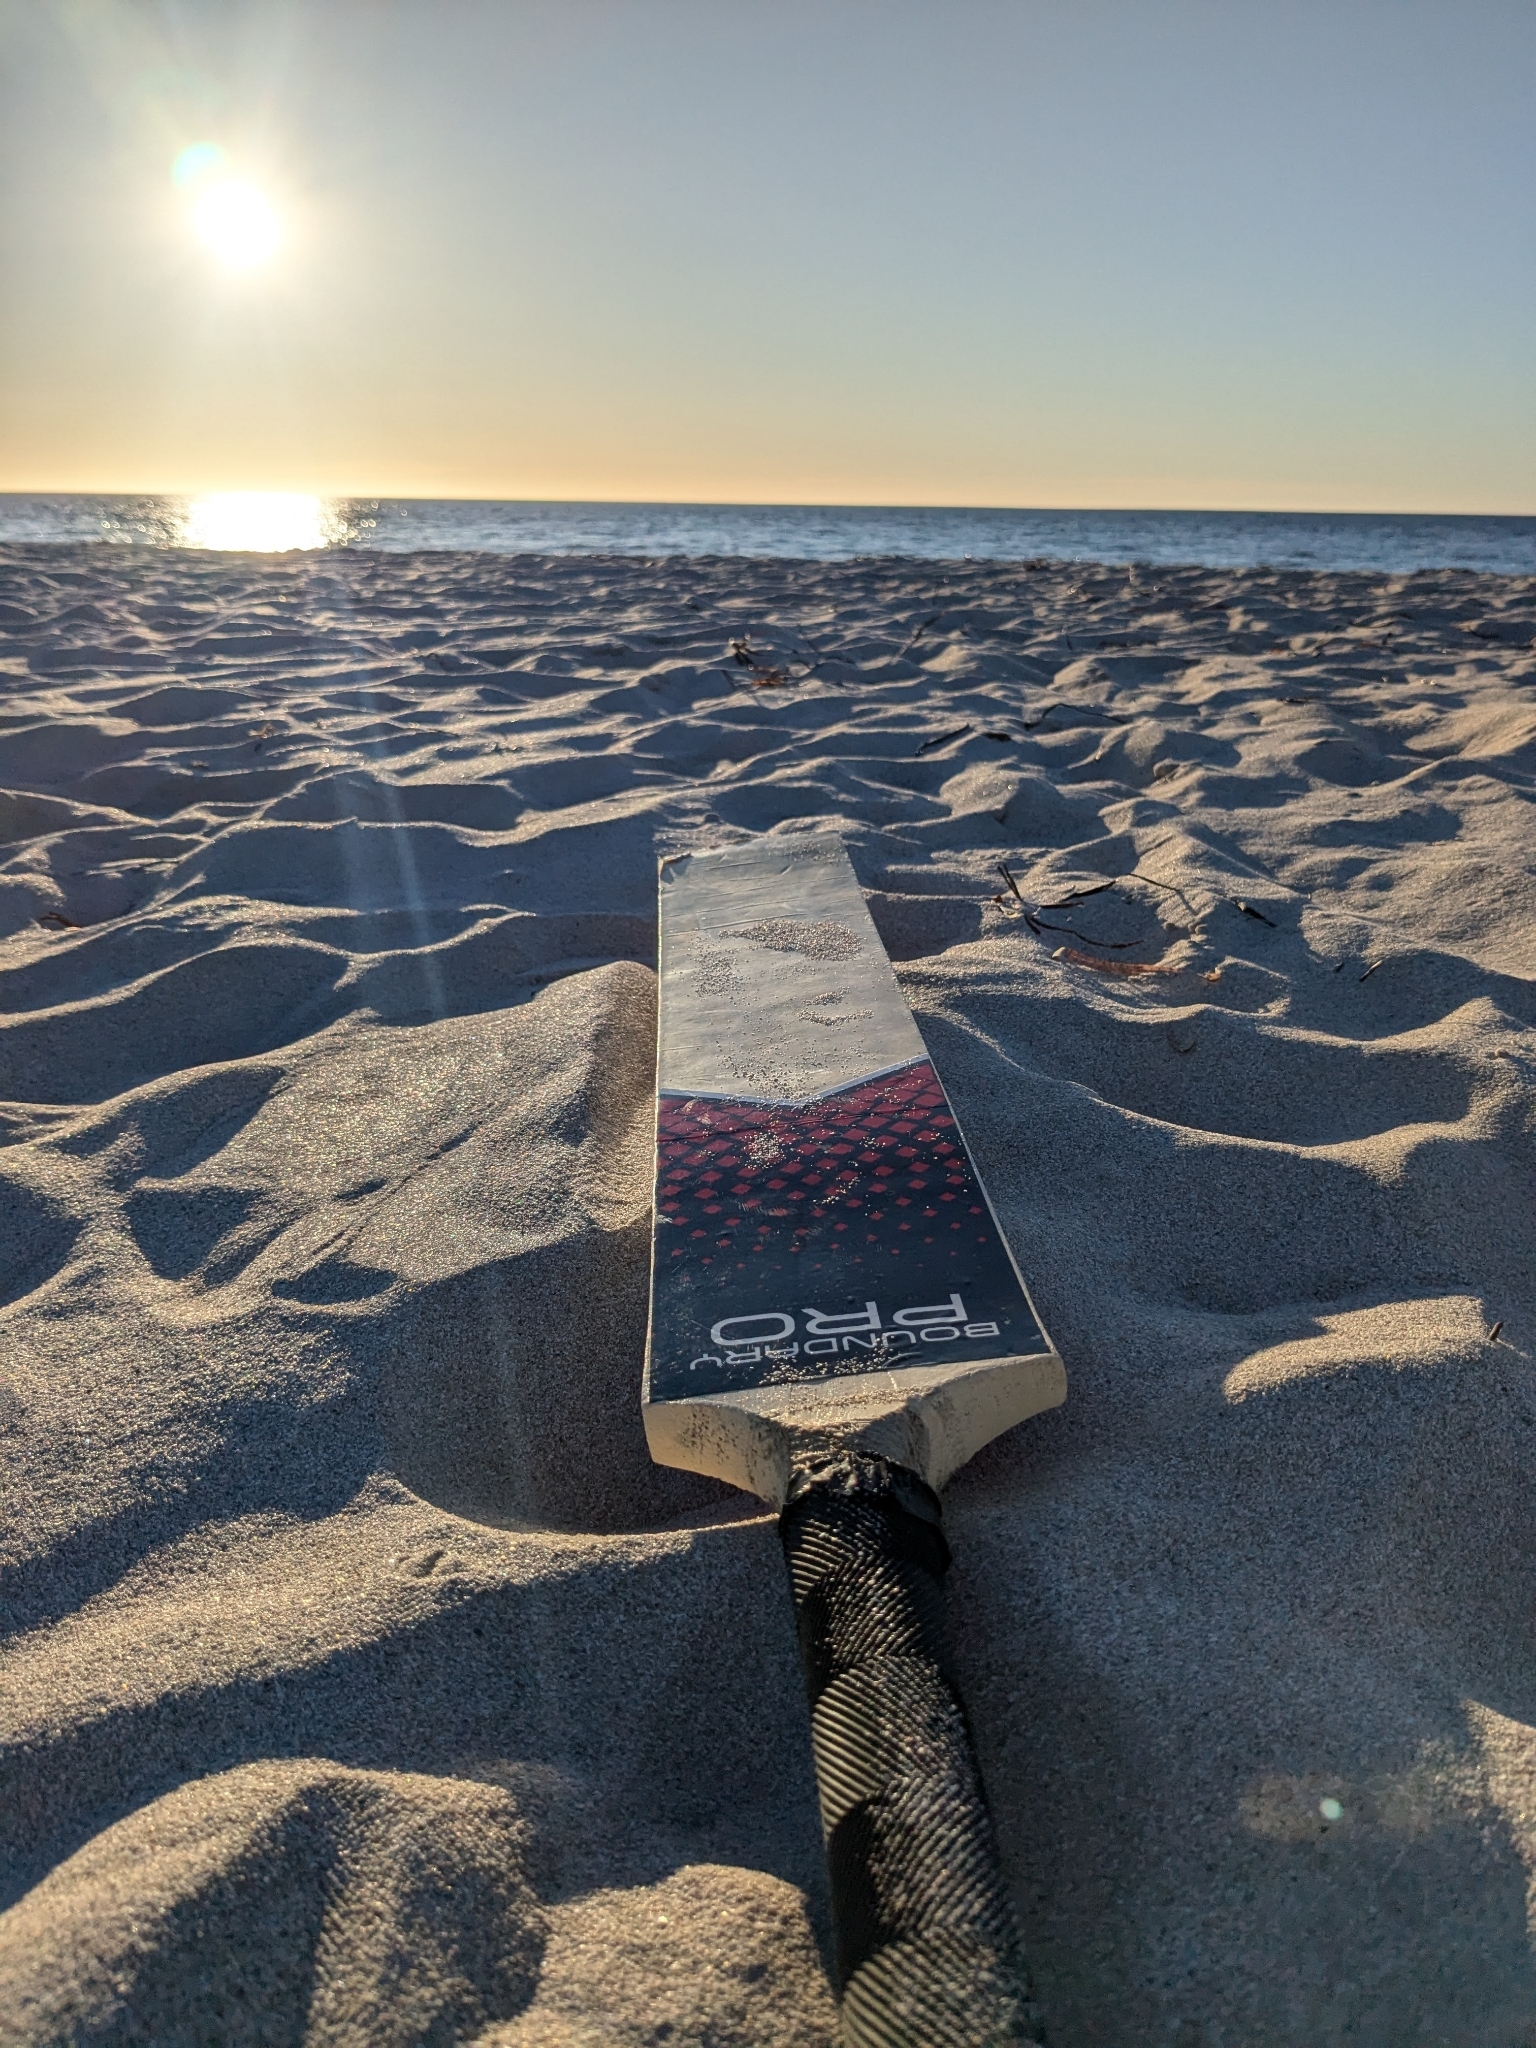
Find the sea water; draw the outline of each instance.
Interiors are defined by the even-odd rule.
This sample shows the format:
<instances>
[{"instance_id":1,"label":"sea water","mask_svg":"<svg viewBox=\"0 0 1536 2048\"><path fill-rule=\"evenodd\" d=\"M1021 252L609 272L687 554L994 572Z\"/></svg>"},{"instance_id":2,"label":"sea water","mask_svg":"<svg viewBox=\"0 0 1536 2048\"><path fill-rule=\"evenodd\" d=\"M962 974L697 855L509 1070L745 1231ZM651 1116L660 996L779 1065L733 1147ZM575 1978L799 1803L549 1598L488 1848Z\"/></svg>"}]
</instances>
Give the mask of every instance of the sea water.
<instances>
[{"instance_id":1,"label":"sea water","mask_svg":"<svg viewBox=\"0 0 1536 2048\"><path fill-rule=\"evenodd\" d=\"M1451 567L1514 574L1536 574L1536 518L1459 515L839 507L325 498L279 493L230 493L205 497L0 494L0 542L94 541L131 546L196 546L267 551L321 547L658 557L723 555L828 560L862 557L1041 559L1400 572Z\"/></svg>"}]
</instances>

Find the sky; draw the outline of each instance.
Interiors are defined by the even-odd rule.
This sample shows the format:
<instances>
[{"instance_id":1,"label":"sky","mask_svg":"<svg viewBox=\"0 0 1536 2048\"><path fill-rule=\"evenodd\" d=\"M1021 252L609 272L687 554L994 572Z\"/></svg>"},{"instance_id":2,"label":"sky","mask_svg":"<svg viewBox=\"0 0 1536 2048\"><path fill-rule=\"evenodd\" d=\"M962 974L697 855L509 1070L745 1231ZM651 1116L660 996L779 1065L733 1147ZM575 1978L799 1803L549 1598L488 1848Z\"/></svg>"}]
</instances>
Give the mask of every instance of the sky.
<instances>
[{"instance_id":1,"label":"sky","mask_svg":"<svg viewBox=\"0 0 1536 2048\"><path fill-rule=\"evenodd\" d=\"M0 491L292 491L353 495L658 501L1536 513L1536 7L1524 0L515 0L0 0ZM232 265L204 236L209 191L231 188L274 245L262 260Z\"/></svg>"}]
</instances>

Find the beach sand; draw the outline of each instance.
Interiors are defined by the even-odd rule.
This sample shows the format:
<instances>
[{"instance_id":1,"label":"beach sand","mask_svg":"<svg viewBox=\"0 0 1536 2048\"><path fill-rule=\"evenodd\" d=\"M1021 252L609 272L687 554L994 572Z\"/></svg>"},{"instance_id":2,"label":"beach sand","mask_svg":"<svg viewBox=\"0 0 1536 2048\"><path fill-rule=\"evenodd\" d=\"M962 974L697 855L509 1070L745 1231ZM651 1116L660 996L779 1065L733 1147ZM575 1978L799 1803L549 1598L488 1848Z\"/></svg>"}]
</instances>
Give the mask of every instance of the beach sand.
<instances>
[{"instance_id":1,"label":"beach sand","mask_svg":"<svg viewBox=\"0 0 1536 2048\"><path fill-rule=\"evenodd\" d=\"M953 1644L1047 2021L1058 2048L1527 2048L1536 2037L1536 808L1536 580L1025 565L179 554L85 546L0 549L0 1440L5 1462L0 2039L7 2043L482 2043L482 2048L807 2047L833 2039L826 1909L802 1689L774 1523L752 1501L647 1462L637 1407L646 1308L656 855L760 833L839 829L1070 1379L1069 1403L993 1444L948 1489Z\"/></svg>"}]
</instances>

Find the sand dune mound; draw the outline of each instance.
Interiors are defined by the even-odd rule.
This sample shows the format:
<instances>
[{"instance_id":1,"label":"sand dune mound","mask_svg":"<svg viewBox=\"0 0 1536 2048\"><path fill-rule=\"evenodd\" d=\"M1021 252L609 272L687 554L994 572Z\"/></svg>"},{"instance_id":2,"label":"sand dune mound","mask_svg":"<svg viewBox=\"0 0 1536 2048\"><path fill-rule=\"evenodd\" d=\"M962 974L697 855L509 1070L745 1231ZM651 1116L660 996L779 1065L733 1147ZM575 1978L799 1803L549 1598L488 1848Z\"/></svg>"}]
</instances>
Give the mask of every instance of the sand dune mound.
<instances>
[{"instance_id":1,"label":"sand dune mound","mask_svg":"<svg viewBox=\"0 0 1536 2048\"><path fill-rule=\"evenodd\" d=\"M38 2039L108 2039L201 2048L210 2038L270 2042L448 2043L469 2038L526 2006L536 1988L545 1935L545 1917L521 1873L527 1831L505 1791L441 1778L344 1770L330 1763L258 1763L190 1783L111 1827L57 1869L7 1919L0 1948L0 1995L11 2022Z\"/></svg>"},{"instance_id":2,"label":"sand dune mound","mask_svg":"<svg viewBox=\"0 0 1536 2048\"><path fill-rule=\"evenodd\" d=\"M839 829L1070 1374L1069 1405L992 1446L950 1488L954 1641L1044 2010L1058 2043L1526 2048L1536 2022L1536 1542L1528 1509L1536 1457L1536 901L1531 794L1536 584L1507 579L1008 566L176 555L43 547L0 551L0 1684L7 1702L0 1829L0 2035L9 2042L480 2042L486 2048L830 2043L825 1898L799 1673L774 1529L748 1502L648 1463L636 1411L646 1308L656 854L766 832Z\"/></svg>"}]
</instances>

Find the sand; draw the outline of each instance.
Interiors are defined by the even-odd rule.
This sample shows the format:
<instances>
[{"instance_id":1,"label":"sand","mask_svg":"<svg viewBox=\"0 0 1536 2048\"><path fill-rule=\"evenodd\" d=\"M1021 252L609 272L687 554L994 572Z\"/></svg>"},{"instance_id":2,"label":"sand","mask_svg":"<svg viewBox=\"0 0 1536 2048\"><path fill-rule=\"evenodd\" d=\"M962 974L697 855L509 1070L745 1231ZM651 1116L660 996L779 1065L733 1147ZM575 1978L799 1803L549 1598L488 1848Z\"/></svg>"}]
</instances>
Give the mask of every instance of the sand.
<instances>
[{"instance_id":1,"label":"sand","mask_svg":"<svg viewBox=\"0 0 1536 2048\"><path fill-rule=\"evenodd\" d=\"M0 1440L5 1460L0 2041L813 2047L835 2031L805 1712L774 1526L750 1501L647 1462L636 1407L645 1313L656 854L766 832L839 829L1070 1377L1069 1404L991 1446L949 1488L953 1639L1046 2016L1058 2048L1511 2048L1536 2041L1536 1175L1536 580L953 564L163 554L85 546L0 549Z\"/></svg>"}]
</instances>

